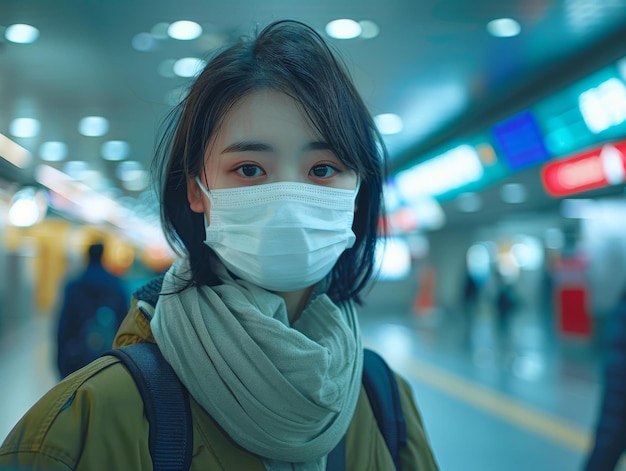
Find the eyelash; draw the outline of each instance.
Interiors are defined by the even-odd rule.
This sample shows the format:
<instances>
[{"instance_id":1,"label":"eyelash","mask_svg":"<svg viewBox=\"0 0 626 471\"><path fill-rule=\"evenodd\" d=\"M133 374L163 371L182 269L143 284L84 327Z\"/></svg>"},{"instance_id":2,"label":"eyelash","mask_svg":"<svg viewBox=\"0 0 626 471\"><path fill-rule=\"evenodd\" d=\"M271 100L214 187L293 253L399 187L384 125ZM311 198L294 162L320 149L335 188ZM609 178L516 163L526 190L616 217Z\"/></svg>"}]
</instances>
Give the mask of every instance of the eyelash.
<instances>
[{"instance_id":1,"label":"eyelash","mask_svg":"<svg viewBox=\"0 0 626 471\"><path fill-rule=\"evenodd\" d=\"M265 172L259 165L253 164L243 164L234 168L233 172L237 173L243 177L249 178L253 178L261 176L265 174ZM309 170L309 175L318 178L328 178L330 175L322 176L318 176L314 174L315 170L323 168L332 170L331 176L342 171L335 166L328 164L317 164ZM245 171L250 169L257 170L262 173L255 175L246 175Z\"/></svg>"}]
</instances>

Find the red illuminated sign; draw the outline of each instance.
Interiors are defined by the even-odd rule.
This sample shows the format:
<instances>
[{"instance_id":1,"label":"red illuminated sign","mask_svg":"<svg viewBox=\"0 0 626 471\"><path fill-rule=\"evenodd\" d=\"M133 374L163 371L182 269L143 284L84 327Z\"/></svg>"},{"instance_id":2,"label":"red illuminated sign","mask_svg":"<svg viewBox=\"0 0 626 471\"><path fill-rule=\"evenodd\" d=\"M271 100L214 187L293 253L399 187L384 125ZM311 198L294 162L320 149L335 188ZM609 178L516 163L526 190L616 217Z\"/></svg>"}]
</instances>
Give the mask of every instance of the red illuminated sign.
<instances>
[{"instance_id":1,"label":"red illuminated sign","mask_svg":"<svg viewBox=\"0 0 626 471\"><path fill-rule=\"evenodd\" d=\"M541 174L543 186L548 194L554 197L560 197L604 187L621 183L626 179L626 141L607 144L599 148L571 157L548 163L542 167Z\"/></svg>"}]
</instances>

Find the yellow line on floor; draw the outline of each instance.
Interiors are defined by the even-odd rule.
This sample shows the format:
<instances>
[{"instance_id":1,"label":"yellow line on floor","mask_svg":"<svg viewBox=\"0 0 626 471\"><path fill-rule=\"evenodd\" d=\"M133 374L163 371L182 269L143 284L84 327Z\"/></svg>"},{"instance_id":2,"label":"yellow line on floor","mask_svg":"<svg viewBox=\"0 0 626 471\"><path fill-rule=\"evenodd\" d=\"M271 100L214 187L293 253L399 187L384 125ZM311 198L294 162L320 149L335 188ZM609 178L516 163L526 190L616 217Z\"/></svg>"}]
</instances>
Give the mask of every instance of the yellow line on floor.
<instances>
[{"instance_id":1,"label":"yellow line on floor","mask_svg":"<svg viewBox=\"0 0 626 471\"><path fill-rule=\"evenodd\" d=\"M546 413L515 399L422 361L413 358L393 364L397 369L431 386L436 389L521 428L525 429L578 452L585 452L589 449L591 442L590 434L573 424L565 420Z\"/></svg>"}]
</instances>

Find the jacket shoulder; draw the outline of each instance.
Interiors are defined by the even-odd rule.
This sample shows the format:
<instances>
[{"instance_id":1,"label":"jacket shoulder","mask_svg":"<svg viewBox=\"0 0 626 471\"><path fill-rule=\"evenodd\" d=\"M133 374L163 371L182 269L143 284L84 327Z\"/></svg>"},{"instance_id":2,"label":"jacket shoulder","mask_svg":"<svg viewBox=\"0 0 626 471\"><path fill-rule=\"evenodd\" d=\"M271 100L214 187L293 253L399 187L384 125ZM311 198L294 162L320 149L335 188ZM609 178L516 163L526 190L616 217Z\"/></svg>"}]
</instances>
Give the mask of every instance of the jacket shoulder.
<instances>
[{"instance_id":1,"label":"jacket shoulder","mask_svg":"<svg viewBox=\"0 0 626 471\"><path fill-rule=\"evenodd\" d=\"M142 401L132 378L117 358L107 356L100 358L66 378L44 395L25 415L10 433L0 449L0 469L51 469L94 470L117 469L143 469L141 465L151 464L147 441L129 443L128 436L148 436L148 425L143 413ZM115 453L110 453L105 450L119 450Z\"/></svg>"}]
</instances>

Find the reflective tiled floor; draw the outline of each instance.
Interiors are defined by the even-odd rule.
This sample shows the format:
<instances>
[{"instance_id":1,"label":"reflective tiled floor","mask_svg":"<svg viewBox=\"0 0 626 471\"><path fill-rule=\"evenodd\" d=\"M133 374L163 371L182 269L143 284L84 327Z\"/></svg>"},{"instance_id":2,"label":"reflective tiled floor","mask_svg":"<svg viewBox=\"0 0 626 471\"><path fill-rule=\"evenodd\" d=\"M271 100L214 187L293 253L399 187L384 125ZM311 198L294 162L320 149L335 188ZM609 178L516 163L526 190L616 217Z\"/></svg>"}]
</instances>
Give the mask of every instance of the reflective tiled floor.
<instances>
[{"instance_id":1,"label":"reflective tiled floor","mask_svg":"<svg viewBox=\"0 0 626 471\"><path fill-rule=\"evenodd\" d=\"M489 307L484 306L476 314L472 324L468 325L461 314L387 312L382 316L378 309L363 309L360 316L365 345L377 350L412 383L434 450L442 470L519 471L579 470L590 441L601 391L601 353L593 343L566 338L554 332L550 318L531 312L518 312L504 332L495 327ZM52 319L48 316L39 316L4 331L0 341L0 439L4 438L16 421L57 380L53 366Z\"/></svg>"}]
</instances>

